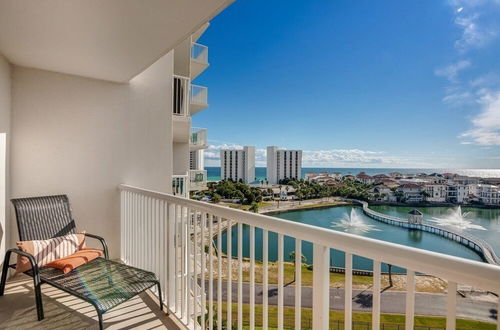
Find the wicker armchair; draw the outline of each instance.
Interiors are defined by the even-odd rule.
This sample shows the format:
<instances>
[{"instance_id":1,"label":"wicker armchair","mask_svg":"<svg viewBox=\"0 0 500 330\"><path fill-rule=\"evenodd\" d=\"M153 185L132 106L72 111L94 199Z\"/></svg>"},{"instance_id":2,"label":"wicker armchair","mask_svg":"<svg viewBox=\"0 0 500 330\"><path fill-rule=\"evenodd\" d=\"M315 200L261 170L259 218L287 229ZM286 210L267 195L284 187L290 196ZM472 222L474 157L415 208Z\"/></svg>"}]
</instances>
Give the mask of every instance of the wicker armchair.
<instances>
[{"instance_id":1,"label":"wicker armchair","mask_svg":"<svg viewBox=\"0 0 500 330\"><path fill-rule=\"evenodd\" d=\"M48 284L64 291L93 305L98 315L100 329L103 329L103 314L140 293L156 285L158 290L160 309L163 310L160 284L154 273L126 265L109 259L108 250L105 240L101 236L85 233L87 237L98 240L102 244L104 252L104 258L98 258L65 274L60 270L48 267L38 267L33 256L18 249L11 249L6 252L0 285L0 296L3 296L9 267L16 268L15 264L9 265L11 254L17 254L27 257L33 268L24 273L33 277L38 321L42 320L44 316L41 291L41 284ZM15 209L20 240L44 240L77 232L71 212L69 201L66 195L51 196L16 199L11 200Z\"/></svg>"}]
</instances>

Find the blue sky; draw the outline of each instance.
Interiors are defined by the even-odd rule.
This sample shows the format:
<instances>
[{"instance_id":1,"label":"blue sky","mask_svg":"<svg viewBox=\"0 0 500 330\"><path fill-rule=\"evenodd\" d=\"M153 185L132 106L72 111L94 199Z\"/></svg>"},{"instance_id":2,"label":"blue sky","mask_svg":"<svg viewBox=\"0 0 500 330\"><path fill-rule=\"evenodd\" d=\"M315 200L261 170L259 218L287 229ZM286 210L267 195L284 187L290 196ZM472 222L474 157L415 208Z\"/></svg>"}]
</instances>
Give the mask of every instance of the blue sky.
<instances>
[{"instance_id":1,"label":"blue sky","mask_svg":"<svg viewBox=\"0 0 500 330\"><path fill-rule=\"evenodd\" d=\"M210 66L194 83L209 87L210 107L193 117L193 125L208 128L210 148L206 152L206 165L218 165L218 150L225 146L256 145L258 164L264 165L266 145L304 149L304 167L387 167L500 168L500 0L408 1L323 1L290 1L238 0L213 20L210 27L198 42L208 45Z\"/></svg>"}]
</instances>

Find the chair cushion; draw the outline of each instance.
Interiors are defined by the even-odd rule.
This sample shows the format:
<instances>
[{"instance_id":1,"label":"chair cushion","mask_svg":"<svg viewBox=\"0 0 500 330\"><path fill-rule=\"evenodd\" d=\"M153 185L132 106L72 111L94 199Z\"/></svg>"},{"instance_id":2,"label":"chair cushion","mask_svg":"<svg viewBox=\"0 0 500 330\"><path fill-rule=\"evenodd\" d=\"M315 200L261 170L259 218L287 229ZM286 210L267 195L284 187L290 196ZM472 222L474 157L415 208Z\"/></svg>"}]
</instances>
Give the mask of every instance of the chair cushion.
<instances>
[{"instance_id":1,"label":"chair cushion","mask_svg":"<svg viewBox=\"0 0 500 330\"><path fill-rule=\"evenodd\" d=\"M57 259L45 265L46 267L50 267L62 270L66 274L74 269L91 261L103 255L103 251L98 249L85 248L80 250L75 253L63 258Z\"/></svg>"},{"instance_id":2,"label":"chair cushion","mask_svg":"<svg viewBox=\"0 0 500 330\"><path fill-rule=\"evenodd\" d=\"M63 258L75 253L85 247L85 233L71 234L65 236L57 237L46 240L20 241L16 243L20 250L28 253L34 256L36 262L39 267L43 267L44 265L57 259ZM32 268L28 258L23 256L18 255L16 270L16 274L24 272Z\"/></svg>"}]
</instances>

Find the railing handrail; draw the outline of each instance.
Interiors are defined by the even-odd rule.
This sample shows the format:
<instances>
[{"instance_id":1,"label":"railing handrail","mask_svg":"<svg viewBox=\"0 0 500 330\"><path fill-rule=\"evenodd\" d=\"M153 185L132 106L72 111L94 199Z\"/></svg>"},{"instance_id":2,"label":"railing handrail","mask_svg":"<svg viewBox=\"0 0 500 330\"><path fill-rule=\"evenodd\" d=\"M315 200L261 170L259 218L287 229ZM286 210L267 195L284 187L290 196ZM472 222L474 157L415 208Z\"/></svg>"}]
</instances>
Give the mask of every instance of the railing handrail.
<instances>
[{"instance_id":1,"label":"railing handrail","mask_svg":"<svg viewBox=\"0 0 500 330\"><path fill-rule=\"evenodd\" d=\"M203 131L207 131L207 128L193 127L191 127L191 133L194 133Z\"/></svg>"},{"instance_id":2,"label":"railing handrail","mask_svg":"<svg viewBox=\"0 0 500 330\"><path fill-rule=\"evenodd\" d=\"M191 46L191 59L198 61L208 63L208 46L194 42L193 42ZM194 49L200 49L200 51L196 51L196 55Z\"/></svg>"},{"instance_id":3,"label":"railing handrail","mask_svg":"<svg viewBox=\"0 0 500 330\"><path fill-rule=\"evenodd\" d=\"M122 184L120 190L133 192L194 209L200 212L206 212L225 219L231 219L238 222L314 243L330 248L336 249L396 266L445 278L450 281L469 285L486 290L496 292L500 291L500 267L489 264L434 252L369 238L278 218L239 210L180 197L156 191L149 190Z\"/></svg>"}]
</instances>

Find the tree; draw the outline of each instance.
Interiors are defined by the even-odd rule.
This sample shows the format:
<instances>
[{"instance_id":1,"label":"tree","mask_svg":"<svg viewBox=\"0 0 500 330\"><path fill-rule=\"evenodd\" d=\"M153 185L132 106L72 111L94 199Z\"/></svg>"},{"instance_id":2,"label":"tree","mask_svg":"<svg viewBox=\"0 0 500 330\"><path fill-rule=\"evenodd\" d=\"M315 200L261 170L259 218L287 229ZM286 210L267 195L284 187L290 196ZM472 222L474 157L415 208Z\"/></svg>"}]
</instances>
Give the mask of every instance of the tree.
<instances>
[{"instance_id":1,"label":"tree","mask_svg":"<svg viewBox=\"0 0 500 330\"><path fill-rule=\"evenodd\" d=\"M259 204L257 202L253 202L250 207L249 210L250 211L256 213L258 213L259 209Z\"/></svg>"},{"instance_id":2,"label":"tree","mask_svg":"<svg viewBox=\"0 0 500 330\"><path fill-rule=\"evenodd\" d=\"M296 274L295 270L297 266L296 261L296 253L295 251L291 251L289 254L289 258L293 260L294 264L294 277L293 282L297 281L296 280ZM307 258L302 254L301 257L301 261L302 263L306 263L307 262Z\"/></svg>"},{"instance_id":3,"label":"tree","mask_svg":"<svg viewBox=\"0 0 500 330\"><path fill-rule=\"evenodd\" d=\"M214 193L212 197L212 202L216 204L220 202L221 200L221 196L219 194L215 193Z\"/></svg>"},{"instance_id":4,"label":"tree","mask_svg":"<svg viewBox=\"0 0 500 330\"><path fill-rule=\"evenodd\" d=\"M422 190L420 193L423 198L423 201L426 201L428 197L432 196L427 192L428 191Z\"/></svg>"}]
</instances>

